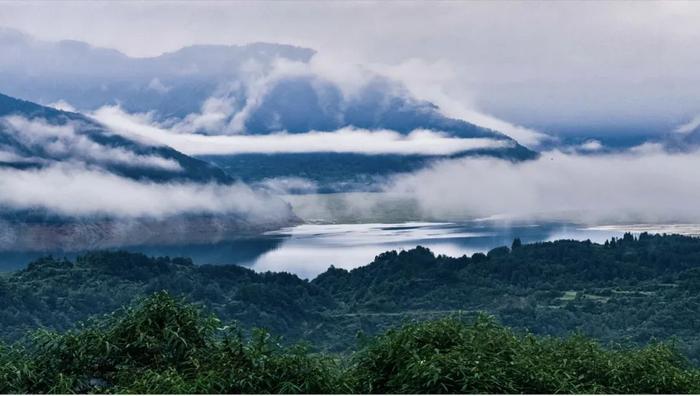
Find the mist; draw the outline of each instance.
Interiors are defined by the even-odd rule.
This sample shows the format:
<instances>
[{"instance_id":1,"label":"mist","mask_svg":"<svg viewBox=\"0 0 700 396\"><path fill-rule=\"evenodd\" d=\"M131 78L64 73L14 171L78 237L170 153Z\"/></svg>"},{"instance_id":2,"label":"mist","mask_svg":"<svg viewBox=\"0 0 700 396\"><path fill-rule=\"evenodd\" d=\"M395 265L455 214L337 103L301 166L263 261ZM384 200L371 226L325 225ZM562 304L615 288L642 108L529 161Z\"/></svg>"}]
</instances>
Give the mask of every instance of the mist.
<instances>
[{"instance_id":1,"label":"mist","mask_svg":"<svg viewBox=\"0 0 700 396\"><path fill-rule=\"evenodd\" d=\"M92 114L95 118L117 132L145 142L156 142L163 145L167 145L189 155L216 155L254 153L300 153L327 152L373 154L401 154L448 155L471 150L505 148L514 145L512 141L483 138L458 138L439 132L418 129L406 135L390 130L368 130L349 127L331 131L313 131L305 133L287 133L283 131L266 135L208 135L189 133L178 133L161 127L143 115L131 115L116 107L104 107Z\"/></svg>"},{"instance_id":2,"label":"mist","mask_svg":"<svg viewBox=\"0 0 700 396\"><path fill-rule=\"evenodd\" d=\"M624 153L591 155L553 151L543 153L538 160L515 163L485 158L472 158L440 162L429 168L410 174L397 176L384 187L384 192L404 197L414 202L421 216L449 220L483 218L509 220L564 221L588 224L682 222L700 222L700 209L697 205L700 195L700 180L697 176L697 170L700 165L700 151L678 154L667 153L659 146L648 145Z\"/></svg>"},{"instance_id":3,"label":"mist","mask_svg":"<svg viewBox=\"0 0 700 396\"><path fill-rule=\"evenodd\" d=\"M0 168L0 208L19 210L45 210L51 213L73 217L104 216L120 218L160 218L185 214L229 214L256 221L274 221L288 218L290 214L286 203L268 194L254 190L242 183L227 185L211 183L159 183L134 180L75 164L56 164L41 169L23 170Z\"/></svg>"},{"instance_id":4,"label":"mist","mask_svg":"<svg viewBox=\"0 0 700 396\"><path fill-rule=\"evenodd\" d=\"M0 119L0 126L6 129L3 133L11 135L12 139L27 152L38 154L56 161L68 160L85 164L114 164L125 165L142 168L155 168L175 172L179 172L183 170L178 162L155 155L143 155L128 151L123 148L100 143L83 131L86 127L77 122L70 122L60 125L52 124L42 119L29 119L19 116L7 116ZM24 162L36 160L36 157L15 151L5 151L7 157L13 156L12 161ZM46 158L41 161L46 162Z\"/></svg>"}]
</instances>

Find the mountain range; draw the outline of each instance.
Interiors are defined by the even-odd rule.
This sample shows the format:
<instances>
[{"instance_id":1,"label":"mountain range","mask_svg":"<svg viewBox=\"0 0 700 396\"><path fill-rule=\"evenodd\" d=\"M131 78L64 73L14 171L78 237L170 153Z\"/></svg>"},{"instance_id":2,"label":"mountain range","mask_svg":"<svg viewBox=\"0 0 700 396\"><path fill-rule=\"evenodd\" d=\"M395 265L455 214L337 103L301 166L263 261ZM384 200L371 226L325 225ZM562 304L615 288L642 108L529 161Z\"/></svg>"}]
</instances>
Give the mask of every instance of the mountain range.
<instances>
[{"instance_id":1,"label":"mountain range","mask_svg":"<svg viewBox=\"0 0 700 396\"><path fill-rule=\"evenodd\" d=\"M175 132L223 136L235 135L258 136L281 133L290 134L306 134L320 131L333 132L344 129L393 132L406 136L415 130L436 132L445 137L496 143L445 155L419 151L408 154L362 152L346 152L339 146L324 152L271 152L262 147L257 152L192 154L225 170L231 177L254 183L278 178L303 177L316 184L319 192L341 192L350 190L373 190L371 185L392 174L415 171L439 159L476 155L484 155L519 161L534 158L538 155L502 133L461 120L447 117L433 104L415 97L399 82L361 68L349 77L357 80L350 89L344 77L328 75L314 66L315 50L280 44L259 43L244 45L195 45L154 57L134 58L112 49L99 48L77 41L45 42L13 30L0 30L0 51L6 55L0 61L0 92L56 107L90 114L106 106L117 106L127 114L147 114L149 121L157 127ZM202 168L195 178L226 178L214 170ZM164 172L150 172L154 178L164 178ZM199 165L191 161L186 175ZM136 175L120 168L122 174Z\"/></svg>"}]
</instances>

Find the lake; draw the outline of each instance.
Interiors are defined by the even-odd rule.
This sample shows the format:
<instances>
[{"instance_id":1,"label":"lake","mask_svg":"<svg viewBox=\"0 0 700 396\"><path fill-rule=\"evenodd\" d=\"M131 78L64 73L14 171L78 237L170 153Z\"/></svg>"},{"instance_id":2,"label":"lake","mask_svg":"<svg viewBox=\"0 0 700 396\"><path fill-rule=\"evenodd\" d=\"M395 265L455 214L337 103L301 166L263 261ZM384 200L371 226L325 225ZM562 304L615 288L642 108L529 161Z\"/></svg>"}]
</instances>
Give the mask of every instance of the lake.
<instances>
[{"instance_id":1,"label":"lake","mask_svg":"<svg viewBox=\"0 0 700 396\"><path fill-rule=\"evenodd\" d=\"M662 230L641 228L637 226L615 226L593 227L557 223L549 224L514 224L495 222L472 221L456 223L437 222L373 223L351 224L306 224L270 232L258 237L213 244L169 246L150 246L124 247L124 249L152 255L192 257L196 264L236 264L246 266L258 271L287 271L311 279L331 266L350 269L370 263L376 255L389 250L411 249L418 245L427 247L436 253L454 256L470 255L476 252L485 252L495 247L511 244L514 238L519 238L525 243L563 239L587 240L600 243L613 236L620 237L626 229L636 232ZM33 259L51 253L55 256L72 258L81 252L0 252L0 269L7 271L22 268ZM689 231L683 228L675 232Z\"/></svg>"}]
</instances>

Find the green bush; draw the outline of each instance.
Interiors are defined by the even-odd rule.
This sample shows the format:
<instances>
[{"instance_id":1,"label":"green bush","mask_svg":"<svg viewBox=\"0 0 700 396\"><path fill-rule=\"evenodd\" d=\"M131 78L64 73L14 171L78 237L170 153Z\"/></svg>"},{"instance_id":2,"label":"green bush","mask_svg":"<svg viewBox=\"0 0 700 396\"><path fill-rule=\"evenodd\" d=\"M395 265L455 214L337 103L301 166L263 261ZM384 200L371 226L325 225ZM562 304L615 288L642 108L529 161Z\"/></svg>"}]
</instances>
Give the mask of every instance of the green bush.
<instances>
[{"instance_id":1,"label":"green bush","mask_svg":"<svg viewBox=\"0 0 700 396\"><path fill-rule=\"evenodd\" d=\"M236 328L220 327L217 318L202 315L196 307L170 297L167 293L161 292L117 313L91 321L78 329L61 334L40 330L31 336L25 346L4 347L0 352L0 379L6 380L0 386L0 391L10 393L65 393L108 392L131 393L328 393L337 388L338 371L334 361L322 356L309 353L303 346L284 347L264 331L257 331L251 341L246 341Z\"/></svg>"},{"instance_id":2,"label":"green bush","mask_svg":"<svg viewBox=\"0 0 700 396\"><path fill-rule=\"evenodd\" d=\"M606 348L582 336L560 339L518 334L485 316L466 322L456 317L410 324L365 341L359 350L350 356L337 356L313 352L304 345L286 346L265 331L256 330L248 338L235 326L222 326L216 318L205 315L195 306L161 292L113 314L96 318L74 330L64 333L37 331L21 343L0 347L0 392L6 393L419 393L697 393L700 389L700 374L668 344L653 344L642 348L615 346Z\"/></svg>"},{"instance_id":3,"label":"green bush","mask_svg":"<svg viewBox=\"0 0 700 396\"><path fill-rule=\"evenodd\" d=\"M618 345L606 350L597 343L579 335L566 339L540 338L530 335L519 335L495 323L491 317L479 316L473 324L466 324L454 317L430 322L410 324L373 339L352 358L352 364L347 374L355 391L361 393L609 393L697 393L700 379L697 371L669 345L657 344L641 348L624 348Z\"/></svg>"}]
</instances>

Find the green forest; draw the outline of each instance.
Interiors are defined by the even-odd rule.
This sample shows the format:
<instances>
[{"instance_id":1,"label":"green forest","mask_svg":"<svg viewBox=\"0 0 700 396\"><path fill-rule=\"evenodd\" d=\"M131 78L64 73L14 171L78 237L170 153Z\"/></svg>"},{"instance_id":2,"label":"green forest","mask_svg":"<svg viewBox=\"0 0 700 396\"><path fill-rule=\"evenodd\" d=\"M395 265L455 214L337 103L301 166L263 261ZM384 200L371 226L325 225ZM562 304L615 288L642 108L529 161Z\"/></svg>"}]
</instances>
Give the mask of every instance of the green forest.
<instances>
[{"instance_id":1,"label":"green forest","mask_svg":"<svg viewBox=\"0 0 700 396\"><path fill-rule=\"evenodd\" d=\"M655 343L642 348L616 345L605 347L581 335L563 339L520 334L498 324L491 318L481 315L469 323L455 316L438 320L407 324L374 337L361 338L357 351L347 354L314 353L305 344L285 345L263 330L255 330L247 337L236 325L226 325L213 315L204 314L198 307L160 292L114 313L92 319L63 334L41 329L33 333L24 342L0 348L0 393L168 393L524 393L697 393L700 389L700 373L670 345Z\"/></svg>"},{"instance_id":2,"label":"green forest","mask_svg":"<svg viewBox=\"0 0 700 396\"><path fill-rule=\"evenodd\" d=\"M240 266L196 266L187 258L152 257L121 251L96 251L71 260L49 257L34 261L23 270L0 275L0 336L7 346L2 357L7 370L17 358L31 371L37 355L56 342L86 344L81 337L112 337L104 331L119 320L115 315L101 324L78 326L79 322L92 323L127 306L143 307L143 299L164 291L182 304L196 303L205 315L213 315L235 330L244 349L259 341L260 328L279 338L267 345L286 359L302 359L311 366L337 374L323 364L339 364L344 379L355 377L346 373L351 360L373 353L368 345L397 342L406 332L417 331L460 331L487 324L514 337L519 348L535 339L539 348L573 345L602 355L624 351L626 358L657 353L674 362L672 367L698 367L700 357L700 239L675 235L626 234L623 238L609 240L603 244L565 240L522 245L517 238L511 246L463 257L437 256L421 246L408 251L380 253L371 264L349 271L331 267L312 281L286 273L258 273ZM145 391L165 380L195 386L179 367L167 367L167 371L153 371L153 376L123 383L143 384ZM399 382L386 378L362 392L409 392L414 388L399 389ZM72 386L85 386L86 378L55 372ZM498 382L500 391L547 389ZM580 392L611 390L608 382L587 384ZM357 390L352 384L332 385L338 392ZM217 329L211 336L217 346L223 337ZM117 384L117 379L97 376L97 380ZM562 386L563 390L574 391L574 382ZM30 381L10 389L28 389ZM451 391L460 391L452 385L440 383ZM440 380L444 368L438 368L436 381ZM446 364L428 359L423 364ZM50 388L30 388L43 392ZM301 349L297 343L310 345Z\"/></svg>"}]
</instances>

